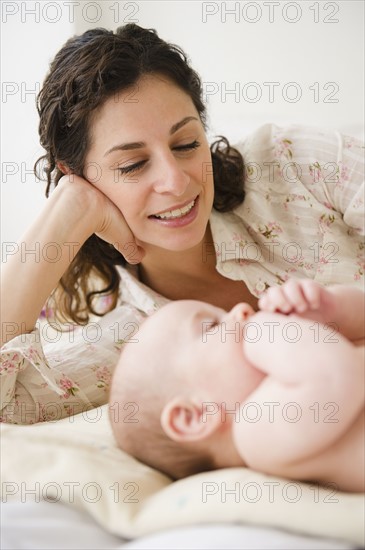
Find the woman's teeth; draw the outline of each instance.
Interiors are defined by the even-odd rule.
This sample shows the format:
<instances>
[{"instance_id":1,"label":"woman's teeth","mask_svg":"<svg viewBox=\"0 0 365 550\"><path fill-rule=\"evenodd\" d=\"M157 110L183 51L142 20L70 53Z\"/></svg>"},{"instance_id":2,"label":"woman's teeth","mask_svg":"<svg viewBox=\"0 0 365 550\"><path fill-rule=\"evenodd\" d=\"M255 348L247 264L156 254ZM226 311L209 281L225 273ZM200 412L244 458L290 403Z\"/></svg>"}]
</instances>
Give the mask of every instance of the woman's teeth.
<instances>
[{"instance_id":1,"label":"woman's teeth","mask_svg":"<svg viewBox=\"0 0 365 550\"><path fill-rule=\"evenodd\" d=\"M189 212L190 212L194 205L196 200L195 198L192 202L182 208L170 211L167 211L161 214L155 215L153 216L160 219L172 219L179 218L185 215Z\"/></svg>"}]
</instances>

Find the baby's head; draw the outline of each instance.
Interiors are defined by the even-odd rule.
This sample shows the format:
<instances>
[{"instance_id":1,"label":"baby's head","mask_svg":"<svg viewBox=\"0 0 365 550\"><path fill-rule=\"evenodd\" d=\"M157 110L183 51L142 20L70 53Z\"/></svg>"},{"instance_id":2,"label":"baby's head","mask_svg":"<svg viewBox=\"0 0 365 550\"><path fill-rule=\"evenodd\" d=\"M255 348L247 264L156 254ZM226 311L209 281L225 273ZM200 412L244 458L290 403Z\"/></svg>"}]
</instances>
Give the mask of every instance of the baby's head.
<instances>
[{"instance_id":1,"label":"baby's head","mask_svg":"<svg viewBox=\"0 0 365 550\"><path fill-rule=\"evenodd\" d=\"M119 447L143 462L176 479L207 470L223 467L242 465L242 461L235 449L230 428L235 416L227 412L234 410L257 386L263 377L244 358L241 334L244 324L254 312L247 304L239 304L229 312L202 302L186 300L172 302L155 313L144 322L136 336L137 341L126 344L114 374L110 397L110 417L115 437Z\"/></svg>"}]
</instances>

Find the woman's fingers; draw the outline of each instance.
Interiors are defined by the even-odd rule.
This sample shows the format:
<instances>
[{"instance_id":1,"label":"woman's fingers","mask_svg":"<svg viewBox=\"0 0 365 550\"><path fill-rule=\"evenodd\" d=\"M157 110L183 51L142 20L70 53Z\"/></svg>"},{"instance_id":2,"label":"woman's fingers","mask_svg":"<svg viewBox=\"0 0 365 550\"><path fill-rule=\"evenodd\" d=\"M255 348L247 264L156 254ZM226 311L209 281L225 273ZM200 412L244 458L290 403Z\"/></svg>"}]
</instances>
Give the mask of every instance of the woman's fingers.
<instances>
[{"instance_id":1,"label":"woman's fingers","mask_svg":"<svg viewBox=\"0 0 365 550\"><path fill-rule=\"evenodd\" d=\"M103 193L84 178L72 174L68 174L60 179L57 187L66 187L68 192L72 193L73 201L73 208L77 208L82 211L83 217L87 216L90 224L90 234L94 233L102 239L111 244L122 254L128 263L135 264L140 262L144 256L145 252L135 238L122 213L112 201Z\"/></svg>"},{"instance_id":2,"label":"woman's fingers","mask_svg":"<svg viewBox=\"0 0 365 550\"><path fill-rule=\"evenodd\" d=\"M95 232L99 237L113 245L123 256L128 263L133 264L137 264L143 259L145 252L141 246L137 242L131 230L125 220L123 215L120 211L110 200L106 198L106 202L104 216L99 230Z\"/></svg>"}]
</instances>

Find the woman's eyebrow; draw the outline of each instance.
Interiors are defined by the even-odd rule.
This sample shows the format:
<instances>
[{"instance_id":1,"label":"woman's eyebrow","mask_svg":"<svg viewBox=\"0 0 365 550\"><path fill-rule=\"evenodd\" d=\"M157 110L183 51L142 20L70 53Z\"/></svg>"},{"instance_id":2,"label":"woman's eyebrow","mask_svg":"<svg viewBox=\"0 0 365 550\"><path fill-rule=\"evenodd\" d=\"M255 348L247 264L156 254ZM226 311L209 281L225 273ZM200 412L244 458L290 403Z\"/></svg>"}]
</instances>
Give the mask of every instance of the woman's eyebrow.
<instances>
[{"instance_id":1,"label":"woman's eyebrow","mask_svg":"<svg viewBox=\"0 0 365 550\"><path fill-rule=\"evenodd\" d=\"M198 120L198 118L193 116L189 116L185 117L180 121L174 124L170 129L169 134L171 135L177 132L181 127L185 125L189 122L193 120L199 121Z\"/></svg>"},{"instance_id":2,"label":"woman's eyebrow","mask_svg":"<svg viewBox=\"0 0 365 550\"><path fill-rule=\"evenodd\" d=\"M146 146L146 142L131 142L129 143L125 143L114 146L105 152L104 157L110 154L115 151L133 150L142 148ZM183 119L176 123L170 128L169 135L172 135L178 131L182 127L192 120L198 121L198 118L193 116L188 116L183 118Z\"/></svg>"}]
</instances>

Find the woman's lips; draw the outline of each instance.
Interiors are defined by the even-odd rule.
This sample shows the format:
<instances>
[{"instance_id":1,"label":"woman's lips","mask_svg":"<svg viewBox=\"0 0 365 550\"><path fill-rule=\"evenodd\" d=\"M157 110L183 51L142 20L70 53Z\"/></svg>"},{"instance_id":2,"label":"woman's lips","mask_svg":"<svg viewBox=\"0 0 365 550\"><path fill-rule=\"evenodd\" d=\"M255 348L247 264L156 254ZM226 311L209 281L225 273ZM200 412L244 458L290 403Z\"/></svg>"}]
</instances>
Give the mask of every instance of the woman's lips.
<instances>
[{"instance_id":1,"label":"woman's lips","mask_svg":"<svg viewBox=\"0 0 365 550\"><path fill-rule=\"evenodd\" d=\"M158 223L166 227L181 227L189 224L194 221L197 216L199 207L199 194L195 199L192 208L186 213L176 217L160 218L155 215L149 216L149 219L154 222ZM185 206L180 208L186 208L191 203L187 202ZM165 214L172 212L175 210L168 211L166 209ZM176 210L180 209L175 209Z\"/></svg>"}]
</instances>

